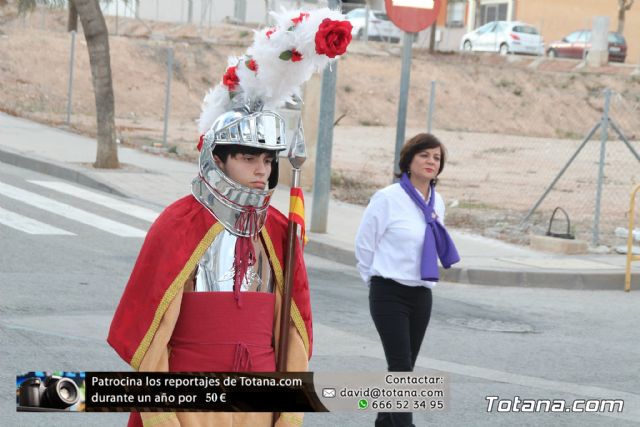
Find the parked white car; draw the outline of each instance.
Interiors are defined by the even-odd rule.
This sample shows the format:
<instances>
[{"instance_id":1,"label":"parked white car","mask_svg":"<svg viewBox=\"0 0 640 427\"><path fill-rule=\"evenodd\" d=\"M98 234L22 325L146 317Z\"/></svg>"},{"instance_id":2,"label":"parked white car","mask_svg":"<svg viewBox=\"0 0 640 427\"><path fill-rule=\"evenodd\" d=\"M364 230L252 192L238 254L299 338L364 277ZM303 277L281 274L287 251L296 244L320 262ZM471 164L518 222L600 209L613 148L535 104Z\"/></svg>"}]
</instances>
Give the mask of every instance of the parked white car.
<instances>
[{"instance_id":1,"label":"parked white car","mask_svg":"<svg viewBox=\"0 0 640 427\"><path fill-rule=\"evenodd\" d=\"M544 46L543 38L535 27L525 23L516 21L495 21L486 24L464 35L461 41L460 49L466 51L478 51L499 52L502 56L511 53L521 53L537 55L543 55L545 51Z\"/></svg>"},{"instance_id":2,"label":"parked white car","mask_svg":"<svg viewBox=\"0 0 640 427\"><path fill-rule=\"evenodd\" d=\"M394 25L384 11L369 9L369 20L368 35L369 39L382 40L386 41L399 42L402 35L402 31ZM353 25L352 36L359 39L364 39L366 19L366 8L356 8L347 13L346 18Z\"/></svg>"}]
</instances>

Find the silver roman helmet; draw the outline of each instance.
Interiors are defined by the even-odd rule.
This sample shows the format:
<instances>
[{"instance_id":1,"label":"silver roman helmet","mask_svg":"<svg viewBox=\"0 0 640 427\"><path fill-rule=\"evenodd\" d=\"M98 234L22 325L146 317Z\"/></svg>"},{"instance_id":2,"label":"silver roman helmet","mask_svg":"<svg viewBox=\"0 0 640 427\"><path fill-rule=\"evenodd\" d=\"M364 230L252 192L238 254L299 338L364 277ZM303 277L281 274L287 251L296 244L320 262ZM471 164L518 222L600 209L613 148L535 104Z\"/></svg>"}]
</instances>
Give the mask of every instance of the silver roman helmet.
<instances>
[{"instance_id":1,"label":"silver roman helmet","mask_svg":"<svg viewBox=\"0 0 640 427\"><path fill-rule=\"evenodd\" d=\"M199 121L200 141L199 175L192 182L192 193L224 226L229 232L239 237L255 236L264 225L270 200L278 179L278 152L286 149L284 120L273 111L300 94L300 87L314 72L322 70L328 63L344 53L351 38L351 27L340 11L323 8L306 12L294 11L271 13L276 26L255 32L253 43L242 57L231 57L227 68L220 82L205 97ZM277 152L266 190L259 190L246 187L233 180L218 168L214 160L214 150L221 145L235 145ZM302 136L300 125L296 135Z\"/></svg>"},{"instance_id":2,"label":"silver roman helmet","mask_svg":"<svg viewBox=\"0 0 640 427\"><path fill-rule=\"evenodd\" d=\"M286 149L285 123L281 116L271 111L250 112L247 108L240 108L224 113L217 118L209 130L205 133L199 159L199 175L192 181L192 193L204 206L208 208L231 234L243 237L253 236L260 231L266 219L266 214L272 194L278 182L278 152ZM217 145L236 145L261 149L276 152L267 188L263 190L246 187L228 177L217 165L213 157Z\"/></svg>"}]
</instances>

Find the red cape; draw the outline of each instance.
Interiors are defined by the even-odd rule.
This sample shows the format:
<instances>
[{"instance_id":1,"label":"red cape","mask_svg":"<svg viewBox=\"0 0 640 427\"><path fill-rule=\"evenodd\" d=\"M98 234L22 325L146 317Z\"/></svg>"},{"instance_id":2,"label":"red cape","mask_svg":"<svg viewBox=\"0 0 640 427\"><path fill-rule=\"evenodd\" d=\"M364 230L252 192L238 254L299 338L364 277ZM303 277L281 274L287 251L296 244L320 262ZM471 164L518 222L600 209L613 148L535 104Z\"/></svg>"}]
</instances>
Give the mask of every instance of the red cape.
<instances>
[{"instance_id":1,"label":"red cape","mask_svg":"<svg viewBox=\"0 0 640 427\"><path fill-rule=\"evenodd\" d=\"M208 247L223 227L210 212L190 195L173 203L164 210L150 228L112 321L107 341L126 362L137 369L152 340L164 313L187 279ZM305 344L310 358L312 350L312 332L308 282L302 252L298 245L296 253L291 317ZM284 285L284 255L286 251L287 218L275 208L269 207L266 223L261 232L275 277L277 290L281 293Z\"/></svg>"}]
</instances>

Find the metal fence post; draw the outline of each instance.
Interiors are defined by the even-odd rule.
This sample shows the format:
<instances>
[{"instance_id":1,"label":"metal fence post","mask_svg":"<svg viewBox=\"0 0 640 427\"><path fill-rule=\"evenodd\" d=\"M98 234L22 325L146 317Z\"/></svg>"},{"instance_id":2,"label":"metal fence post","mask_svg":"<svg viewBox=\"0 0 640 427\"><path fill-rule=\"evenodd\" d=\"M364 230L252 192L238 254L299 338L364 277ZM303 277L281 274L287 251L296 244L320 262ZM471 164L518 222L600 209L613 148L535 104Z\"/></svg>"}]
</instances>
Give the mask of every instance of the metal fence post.
<instances>
[{"instance_id":1,"label":"metal fence post","mask_svg":"<svg viewBox=\"0 0 640 427\"><path fill-rule=\"evenodd\" d=\"M68 95L67 109L66 124L70 126L70 121L72 106L72 89L73 85L74 63L75 42L76 36L76 31L71 31L71 43L69 65Z\"/></svg>"},{"instance_id":2,"label":"metal fence post","mask_svg":"<svg viewBox=\"0 0 640 427\"><path fill-rule=\"evenodd\" d=\"M213 1L211 0L209 0L208 17L208 31L207 36L209 36L209 32L211 28L212 24L212 19L213 5ZM267 24L266 22L265 25Z\"/></svg>"},{"instance_id":3,"label":"metal fence post","mask_svg":"<svg viewBox=\"0 0 640 427\"><path fill-rule=\"evenodd\" d=\"M593 27L590 19L586 17L585 22L585 29L590 29ZM583 50L582 55L582 61L586 63L587 55L587 51L586 46ZM585 44L586 42L586 34L585 36Z\"/></svg>"},{"instance_id":4,"label":"metal fence post","mask_svg":"<svg viewBox=\"0 0 640 427\"><path fill-rule=\"evenodd\" d=\"M368 42L369 36L370 13L370 7L368 3L367 3L365 7L365 20L364 33L363 35L365 44Z\"/></svg>"},{"instance_id":5,"label":"metal fence post","mask_svg":"<svg viewBox=\"0 0 640 427\"><path fill-rule=\"evenodd\" d=\"M119 13L119 9L118 6L119 0L115 0L116 13L115 18L115 34L117 37L118 33Z\"/></svg>"},{"instance_id":6,"label":"metal fence post","mask_svg":"<svg viewBox=\"0 0 640 427\"><path fill-rule=\"evenodd\" d=\"M330 68L326 68L323 73L321 92L318 137L317 141L315 167L313 186L313 196L310 231L321 233L326 233L327 229L328 215L331 185L331 164L333 137L333 126L335 111L335 92L337 76L337 64L333 63Z\"/></svg>"},{"instance_id":7,"label":"metal fence post","mask_svg":"<svg viewBox=\"0 0 640 427\"><path fill-rule=\"evenodd\" d=\"M431 86L429 102L428 119L427 129L428 133L431 133L432 131L433 109L434 111L435 98L436 82L437 81L433 80L431 82Z\"/></svg>"},{"instance_id":8,"label":"metal fence post","mask_svg":"<svg viewBox=\"0 0 640 427\"><path fill-rule=\"evenodd\" d=\"M165 95L164 125L163 138L163 146L166 147L167 145L168 123L170 107L171 89L171 85L173 66L173 48L169 47L168 51L167 68L167 77Z\"/></svg>"},{"instance_id":9,"label":"metal fence post","mask_svg":"<svg viewBox=\"0 0 640 427\"><path fill-rule=\"evenodd\" d=\"M599 234L600 216L601 204L602 188L604 180L604 171L605 163L606 143L608 138L609 114L611 93L611 89L605 89L605 102L601 125L600 152L597 187L594 218L592 234L592 243L595 247L599 241Z\"/></svg>"},{"instance_id":10,"label":"metal fence post","mask_svg":"<svg viewBox=\"0 0 640 427\"><path fill-rule=\"evenodd\" d=\"M327 229L331 184L331 164L335 110L335 104L337 73L337 62L323 70L320 100L320 109L315 161L311 220L310 231L320 233L326 233ZM330 0L328 6L333 9L340 8L340 1Z\"/></svg>"},{"instance_id":11,"label":"metal fence post","mask_svg":"<svg viewBox=\"0 0 640 427\"><path fill-rule=\"evenodd\" d=\"M409 33L405 31L403 34L404 38L400 87L400 93L398 105L398 110L396 136L394 163L394 174L393 179L395 182L395 174L400 172L398 167L401 149L404 143L405 138L407 109L407 103L409 90L410 72L412 53L412 46L414 37L414 33Z\"/></svg>"}]
</instances>

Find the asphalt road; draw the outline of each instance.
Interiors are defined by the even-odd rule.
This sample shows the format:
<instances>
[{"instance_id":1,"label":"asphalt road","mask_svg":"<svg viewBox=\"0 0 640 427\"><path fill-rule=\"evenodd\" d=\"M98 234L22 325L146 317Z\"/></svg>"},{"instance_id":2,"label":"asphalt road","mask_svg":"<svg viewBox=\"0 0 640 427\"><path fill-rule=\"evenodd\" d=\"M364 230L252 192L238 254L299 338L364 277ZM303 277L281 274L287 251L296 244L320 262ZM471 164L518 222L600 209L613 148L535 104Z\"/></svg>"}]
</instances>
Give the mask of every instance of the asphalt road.
<instances>
[{"instance_id":1,"label":"asphalt road","mask_svg":"<svg viewBox=\"0 0 640 427\"><path fill-rule=\"evenodd\" d=\"M552 425L569 426L636 425L640 423L640 339L638 328L640 293L480 286L442 283L434 291L434 310L416 370L449 376L450 397L447 411L414 414L415 425L471 426ZM51 177L0 164L0 368L2 425L82 425L113 426L126 424L126 414L56 414L16 413L14 395L15 374L35 370L129 370L105 342L107 328L143 239L114 234L114 230L124 234L147 230L150 220L131 216L132 207L121 212L77 196L61 193ZM354 268L308 255L306 259L310 278L314 319L314 354L310 367L316 372L383 372L386 368L381 346L368 312L367 291ZM487 413L487 395L494 395L504 399L587 399L602 398L626 400L623 413ZM305 426L372 426L375 413L355 412L305 414ZM39 204L48 202L17 190L56 200L72 207L60 216L44 210ZM30 234L17 228L29 225L31 232L61 230L67 234ZM118 228L108 221L105 231L103 218L130 228ZM102 218L86 217L78 209ZM159 208L129 201L144 208ZM17 196L34 201L27 204ZM24 216L39 223L21 220Z\"/></svg>"}]
</instances>

